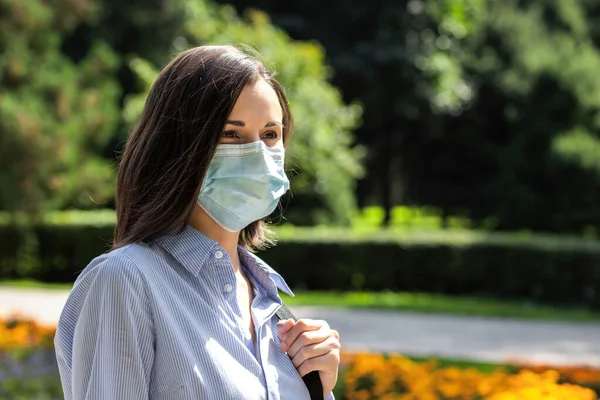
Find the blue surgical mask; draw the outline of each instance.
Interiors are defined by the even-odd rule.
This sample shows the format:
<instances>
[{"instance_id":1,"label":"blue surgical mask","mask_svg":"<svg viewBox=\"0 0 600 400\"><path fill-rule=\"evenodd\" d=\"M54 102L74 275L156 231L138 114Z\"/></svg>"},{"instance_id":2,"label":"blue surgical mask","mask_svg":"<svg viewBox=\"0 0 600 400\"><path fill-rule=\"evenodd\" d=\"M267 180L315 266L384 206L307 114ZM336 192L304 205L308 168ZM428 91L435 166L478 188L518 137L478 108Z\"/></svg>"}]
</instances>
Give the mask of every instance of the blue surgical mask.
<instances>
[{"instance_id":1,"label":"blue surgical mask","mask_svg":"<svg viewBox=\"0 0 600 400\"><path fill-rule=\"evenodd\" d=\"M261 141L241 145L233 144L224 144L218 145L204 178L198 198L198 203L211 218L226 230L232 232L240 231L251 223L267 216L274 211L281 197L289 188L289 181L284 171L284 158L285 150L279 147L275 148L267 146Z\"/></svg>"}]
</instances>

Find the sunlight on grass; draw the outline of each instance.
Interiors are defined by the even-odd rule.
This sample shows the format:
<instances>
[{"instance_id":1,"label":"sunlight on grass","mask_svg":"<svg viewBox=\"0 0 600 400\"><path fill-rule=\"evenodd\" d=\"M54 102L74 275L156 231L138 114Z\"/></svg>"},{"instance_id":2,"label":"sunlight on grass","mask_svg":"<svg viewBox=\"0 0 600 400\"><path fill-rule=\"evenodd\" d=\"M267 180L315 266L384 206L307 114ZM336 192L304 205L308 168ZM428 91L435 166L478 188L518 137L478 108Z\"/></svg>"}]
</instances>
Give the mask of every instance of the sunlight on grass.
<instances>
[{"instance_id":1,"label":"sunlight on grass","mask_svg":"<svg viewBox=\"0 0 600 400\"><path fill-rule=\"evenodd\" d=\"M474 369L484 373L492 373L501 368L505 370L515 370L514 366L507 364L472 361L463 359L447 358L425 357L418 357L410 356L406 358L419 363L430 362L434 362L440 368L447 368Z\"/></svg>"},{"instance_id":2,"label":"sunlight on grass","mask_svg":"<svg viewBox=\"0 0 600 400\"><path fill-rule=\"evenodd\" d=\"M5 280L0 282L0 288L5 287L15 288L32 289L43 289L66 290L70 290L73 285L69 283L45 283L33 280Z\"/></svg>"},{"instance_id":3,"label":"sunlight on grass","mask_svg":"<svg viewBox=\"0 0 600 400\"><path fill-rule=\"evenodd\" d=\"M522 301L510 301L483 297L449 296L421 293L387 292L297 292L295 299L282 294L283 301L290 305L301 306L317 306L348 307L382 309L391 309L430 313L456 314L495 317L510 317L534 319L581 321L600 321L600 313L595 313L583 308L554 307Z\"/></svg>"}]
</instances>

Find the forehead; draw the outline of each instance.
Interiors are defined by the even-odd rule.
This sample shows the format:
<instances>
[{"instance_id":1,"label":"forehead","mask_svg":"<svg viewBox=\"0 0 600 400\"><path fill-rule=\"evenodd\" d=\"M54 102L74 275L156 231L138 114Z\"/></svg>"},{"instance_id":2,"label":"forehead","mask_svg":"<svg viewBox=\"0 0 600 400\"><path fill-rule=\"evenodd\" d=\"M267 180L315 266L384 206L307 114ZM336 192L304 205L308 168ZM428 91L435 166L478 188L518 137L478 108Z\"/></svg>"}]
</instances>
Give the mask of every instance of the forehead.
<instances>
[{"instance_id":1,"label":"forehead","mask_svg":"<svg viewBox=\"0 0 600 400\"><path fill-rule=\"evenodd\" d=\"M261 78L255 82L244 87L234 106L229 119L254 119L265 118L271 120L281 121L283 113L279 99L275 91L268 82Z\"/></svg>"}]
</instances>

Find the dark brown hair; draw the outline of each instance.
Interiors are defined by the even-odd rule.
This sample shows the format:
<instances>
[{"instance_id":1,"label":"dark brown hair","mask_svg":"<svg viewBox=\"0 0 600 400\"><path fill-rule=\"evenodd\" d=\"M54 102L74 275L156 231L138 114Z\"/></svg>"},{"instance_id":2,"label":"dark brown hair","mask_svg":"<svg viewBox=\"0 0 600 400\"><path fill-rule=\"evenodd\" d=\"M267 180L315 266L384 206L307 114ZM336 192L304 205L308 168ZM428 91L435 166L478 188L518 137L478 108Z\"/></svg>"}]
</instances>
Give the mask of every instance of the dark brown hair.
<instances>
[{"instance_id":1,"label":"dark brown hair","mask_svg":"<svg viewBox=\"0 0 600 400\"><path fill-rule=\"evenodd\" d=\"M129 136L119 165L116 189L116 204L117 222L114 234L113 249L135 242L150 241L171 231L188 219L195 205L202 181L218 144L221 133L237 99L245 86L261 78L266 80L276 92L283 110L283 135L284 147L289 141L293 131L292 115L282 86L275 80L272 73L256 57L231 46L201 46L186 51L180 54L163 69L151 88L138 124ZM265 222L256 220L240 233L240 244L249 249L261 247L267 242Z\"/></svg>"}]
</instances>

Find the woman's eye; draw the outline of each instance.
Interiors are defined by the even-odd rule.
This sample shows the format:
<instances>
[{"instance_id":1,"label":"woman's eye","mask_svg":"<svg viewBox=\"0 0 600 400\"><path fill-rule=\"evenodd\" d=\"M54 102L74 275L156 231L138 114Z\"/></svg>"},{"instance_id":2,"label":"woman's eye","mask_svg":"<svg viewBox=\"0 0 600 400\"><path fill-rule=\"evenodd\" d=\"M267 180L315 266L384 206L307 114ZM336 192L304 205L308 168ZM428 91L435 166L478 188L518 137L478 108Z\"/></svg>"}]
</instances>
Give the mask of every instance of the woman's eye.
<instances>
[{"instance_id":1,"label":"woman's eye","mask_svg":"<svg viewBox=\"0 0 600 400\"><path fill-rule=\"evenodd\" d=\"M278 133L275 131L267 131L269 132L265 132L262 136L263 136L263 139L273 140L274 139L278 139L279 137Z\"/></svg>"},{"instance_id":2,"label":"woman's eye","mask_svg":"<svg viewBox=\"0 0 600 400\"><path fill-rule=\"evenodd\" d=\"M228 130L230 131L225 131L222 133L222 137L227 138L238 138L238 135L236 131Z\"/></svg>"}]
</instances>

